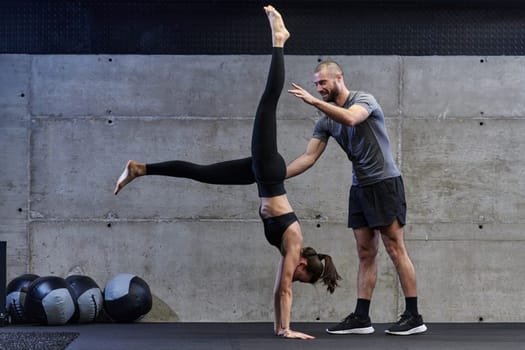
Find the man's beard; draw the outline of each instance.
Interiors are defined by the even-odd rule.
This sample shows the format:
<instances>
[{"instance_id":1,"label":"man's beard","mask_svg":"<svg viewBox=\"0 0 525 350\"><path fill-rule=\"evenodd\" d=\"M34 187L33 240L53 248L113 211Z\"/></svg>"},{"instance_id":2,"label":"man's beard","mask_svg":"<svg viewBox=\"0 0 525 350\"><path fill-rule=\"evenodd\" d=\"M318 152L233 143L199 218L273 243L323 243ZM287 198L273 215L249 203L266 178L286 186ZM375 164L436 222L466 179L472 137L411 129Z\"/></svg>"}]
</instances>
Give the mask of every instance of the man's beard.
<instances>
[{"instance_id":1,"label":"man's beard","mask_svg":"<svg viewBox=\"0 0 525 350\"><path fill-rule=\"evenodd\" d=\"M325 101L328 102L335 102L340 93L340 91L336 85L334 83L334 86L332 90L331 90L327 96Z\"/></svg>"}]
</instances>

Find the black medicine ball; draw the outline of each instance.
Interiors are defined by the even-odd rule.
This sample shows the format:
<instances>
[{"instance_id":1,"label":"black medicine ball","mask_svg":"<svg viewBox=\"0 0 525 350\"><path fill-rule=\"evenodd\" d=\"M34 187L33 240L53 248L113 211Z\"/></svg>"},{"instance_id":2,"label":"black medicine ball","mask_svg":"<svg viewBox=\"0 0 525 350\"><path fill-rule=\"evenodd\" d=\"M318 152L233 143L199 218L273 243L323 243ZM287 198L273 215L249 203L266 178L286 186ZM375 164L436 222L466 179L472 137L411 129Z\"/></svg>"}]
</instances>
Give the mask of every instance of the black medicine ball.
<instances>
[{"instance_id":1,"label":"black medicine ball","mask_svg":"<svg viewBox=\"0 0 525 350\"><path fill-rule=\"evenodd\" d=\"M116 322L133 322L138 320L148 313L152 307L152 295L148 284L141 278L132 274L118 274L107 282L104 291L104 307L107 314Z\"/></svg>"}]
</instances>

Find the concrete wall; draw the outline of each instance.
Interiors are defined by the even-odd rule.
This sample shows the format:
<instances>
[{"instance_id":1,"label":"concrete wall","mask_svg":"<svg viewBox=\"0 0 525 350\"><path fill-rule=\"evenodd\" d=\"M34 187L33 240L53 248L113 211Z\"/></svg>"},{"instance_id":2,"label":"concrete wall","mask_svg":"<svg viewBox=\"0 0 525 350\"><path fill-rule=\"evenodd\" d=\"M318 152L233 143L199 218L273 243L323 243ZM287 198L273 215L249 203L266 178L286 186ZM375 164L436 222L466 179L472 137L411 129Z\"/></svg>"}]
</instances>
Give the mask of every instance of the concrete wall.
<instances>
[{"instance_id":1,"label":"concrete wall","mask_svg":"<svg viewBox=\"0 0 525 350\"><path fill-rule=\"evenodd\" d=\"M182 321L268 321L272 319L271 297L278 252L266 243L257 213L258 201L255 186L212 186L175 178L149 177L139 178L115 197L111 191L127 159L152 162L179 158L204 163L248 156L253 115L266 78L270 56L60 56L0 55L0 227L0 239L8 243L8 280L26 272L63 276L79 272L93 277L102 287L116 273L129 272L145 278L156 296L174 310ZM525 156L525 57L416 57L368 56L364 57L336 57L345 68L350 88L372 92L384 108L396 160L404 175L408 202L407 245L417 271L421 312L427 322L486 321L524 321L523 289L525 264L525 242L521 227L525 222ZM321 286L296 284L292 319L296 321L337 321L353 310L356 296L357 260L352 232L346 228L347 199L352 167L333 140L315 168L287 182L288 194L303 225L305 243L332 255L344 279L334 295L327 294ZM279 106L279 148L288 162L303 152L318 114L310 107L284 93ZM370 313L374 322L392 322L405 306L394 269L383 247L380 251L378 281ZM287 87L292 80L313 90L310 74L318 56L287 56Z\"/></svg>"}]
</instances>

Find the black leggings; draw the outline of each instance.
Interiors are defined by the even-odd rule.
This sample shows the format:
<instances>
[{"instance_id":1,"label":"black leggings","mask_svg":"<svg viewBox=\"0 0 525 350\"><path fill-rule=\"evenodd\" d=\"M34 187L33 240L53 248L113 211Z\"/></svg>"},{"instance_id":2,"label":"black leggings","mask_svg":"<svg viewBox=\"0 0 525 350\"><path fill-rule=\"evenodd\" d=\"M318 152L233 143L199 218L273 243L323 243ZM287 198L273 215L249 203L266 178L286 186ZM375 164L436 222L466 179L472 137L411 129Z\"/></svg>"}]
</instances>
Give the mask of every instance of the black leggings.
<instances>
[{"instance_id":1,"label":"black leggings","mask_svg":"<svg viewBox=\"0 0 525 350\"><path fill-rule=\"evenodd\" d=\"M251 157L205 165L201 165L179 160L150 164L146 164L146 174L188 178L204 183L224 185L245 185L257 182L260 197L271 197L280 195L285 193L284 182L286 175L286 165L284 160L278 152L277 147L276 118L276 110L278 101L284 85L284 79L285 73L283 49L274 47L272 51L272 58L265 90L260 100L255 117L252 135Z\"/></svg>"}]
</instances>

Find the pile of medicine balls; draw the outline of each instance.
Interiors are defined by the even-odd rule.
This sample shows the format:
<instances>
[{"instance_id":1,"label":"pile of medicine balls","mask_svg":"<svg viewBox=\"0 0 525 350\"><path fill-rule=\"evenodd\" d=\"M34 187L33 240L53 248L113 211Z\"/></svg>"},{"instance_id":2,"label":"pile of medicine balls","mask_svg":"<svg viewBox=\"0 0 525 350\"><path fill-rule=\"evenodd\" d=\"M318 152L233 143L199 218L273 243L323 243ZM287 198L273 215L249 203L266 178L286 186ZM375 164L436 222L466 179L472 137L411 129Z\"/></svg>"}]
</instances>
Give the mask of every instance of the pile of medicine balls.
<instances>
[{"instance_id":1,"label":"pile of medicine balls","mask_svg":"<svg viewBox=\"0 0 525 350\"><path fill-rule=\"evenodd\" d=\"M103 291L92 278L82 275L74 275L64 278L53 276L40 277L34 274L24 274L12 280L8 285L6 291L6 307L11 323L38 323L44 325L63 325L69 323L88 323L97 321L102 312L113 322L129 323L139 320L152 309L152 296L148 284L141 278L135 275L122 273L115 276L107 282Z\"/></svg>"}]
</instances>

